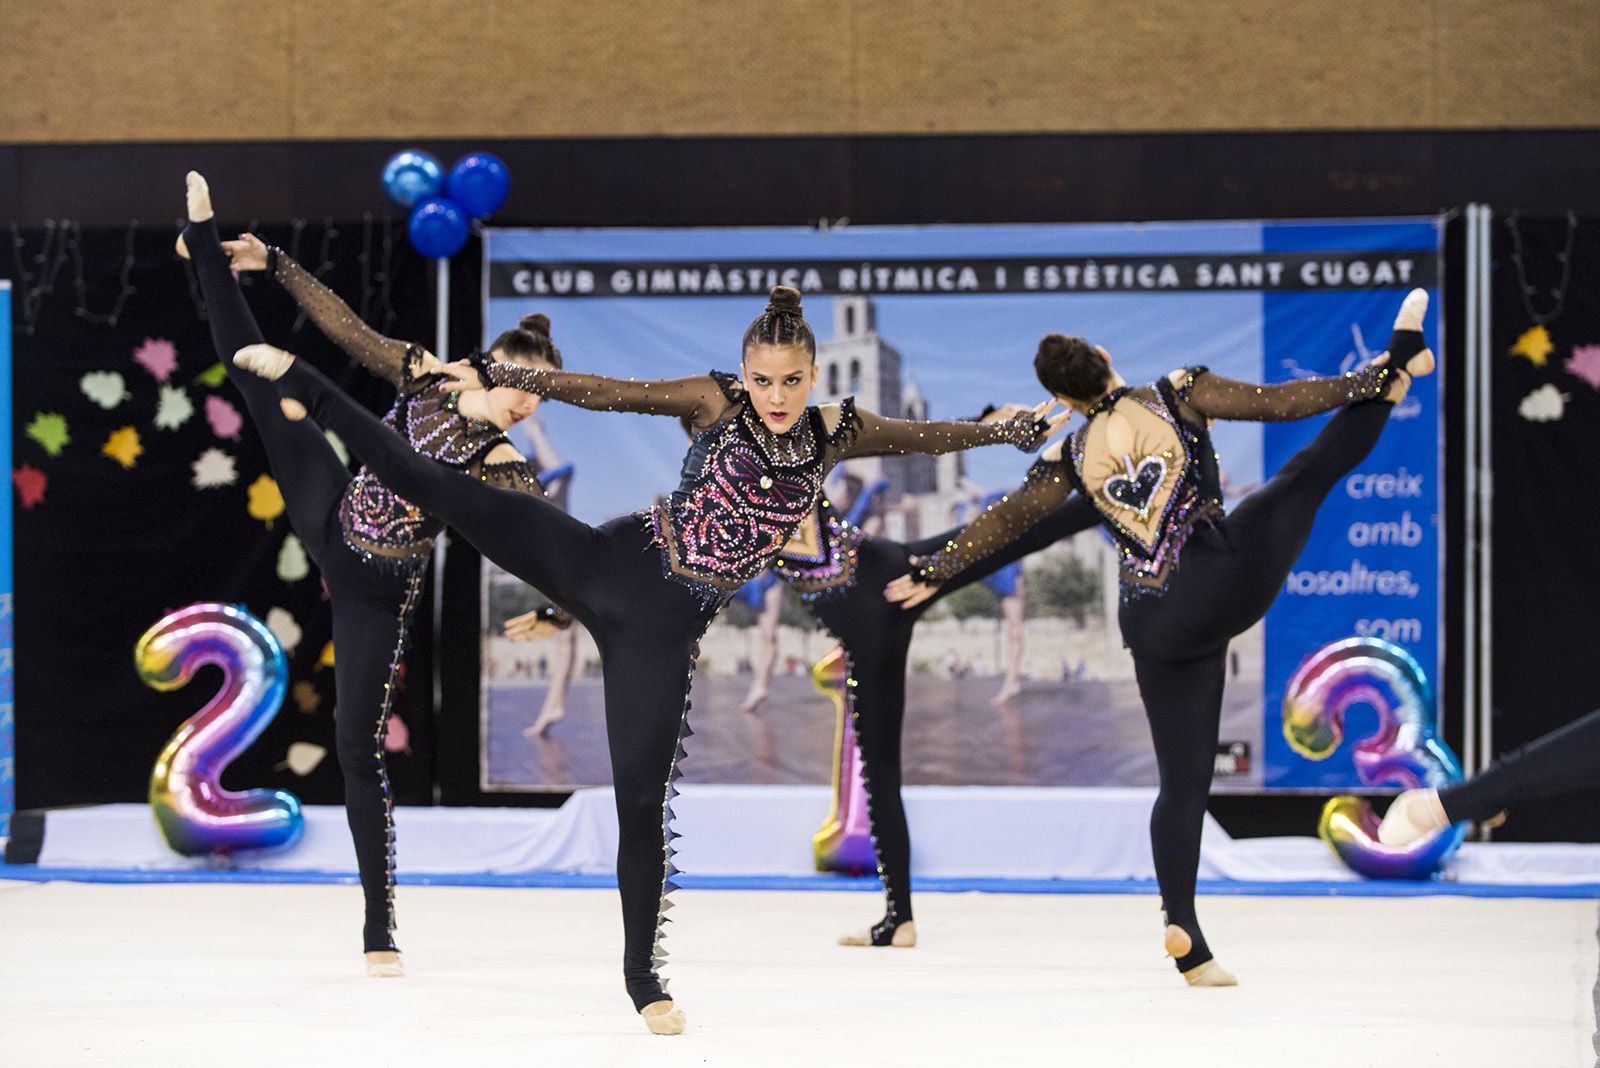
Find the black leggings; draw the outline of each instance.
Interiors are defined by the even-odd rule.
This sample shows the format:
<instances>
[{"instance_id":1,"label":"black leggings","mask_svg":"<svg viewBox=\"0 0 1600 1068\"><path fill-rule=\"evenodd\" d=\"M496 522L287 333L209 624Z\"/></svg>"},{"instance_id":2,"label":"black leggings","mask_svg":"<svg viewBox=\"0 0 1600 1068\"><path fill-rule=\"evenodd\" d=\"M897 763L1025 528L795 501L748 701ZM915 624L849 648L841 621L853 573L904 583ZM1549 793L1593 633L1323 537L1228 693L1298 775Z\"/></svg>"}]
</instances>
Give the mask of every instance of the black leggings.
<instances>
[{"instance_id":1,"label":"black leggings","mask_svg":"<svg viewBox=\"0 0 1600 1068\"><path fill-rule=\"evenodd\" d=\"M1501 758L1471 780L1439 790L1440 800L1450 821L1486 820L1512 807L1517 802L1600 786L1600 709L1532 742L1520 750Z\"/></svg>"},{"instance_id":2,"label":"black leggings","mask_svg":"<svg viewBox=\"0 0 1600 1068\"><path fill-rule=\"evenodd\" d=\"M1201 835L1217 747L1229 639L1255 624L1272 604L1306 542L1324 497L1372 450L1394 406L1386 401L1367 401L1340 409L1312 442L1289 459L1267 483L1251 494L1218 527L1199 527L1182 550L1177 566L1162 591L1135 591L1124 599L1119 615L1122 634L1131 653L1156 752L1160 785L1150 822L1153 857L1167 921L1186 930L1194 948L1175 963L1184 972L1212 958L1198 923L1194 899Z\"/></svg>"},{"instance_id":3,"label":"black leggings","mask_svg":"<svg viewBox=\"0 0 1600 1068\"><path fill-rule=\"evenodd\" d=\"M663 559L644 520L637 516L618 517L597 528L581 522L542 499L490 486L414 453L402 439L303 361L297 359L278 387L306 403L316 423L337 433L387 486L453 527L485 556L540 591L576 617L594 636L601 656L606 721L619 825L617 870L624 922L624 979L637 1009L667 996L656 967L664 957L658 943L672 875L671 801L687 728L688 694L700 638L723 602L707 600L663 573Z\"/></svg>"},{"instance_id":4,"label":"black leggings","mask_svg":"<svg viewBox=\"0 0 1600 1068\"><path fill-rule=\"evenodd\" d=\"M337 513L352 475L315 424L285 418L273 384L235 367L231 358L238 349L264 340L230 268L213 220L189 223L184 235L203 295L214 344L230 379L242 395L283 496L290 526L322 573L331 597L336 658L336 752L344 781L347 818L354 843L364 898L363 946L366 951L393 950L394 845L392 807L382 742L409 615L421 590L425 567L413 567L409 574L395 574L366 562L345 544Z\"/></svg>"},{"instance_id":5,"label":"black leggings","mask_svg":"<svg viewBox=\"0 0 1600 1068\"><path fill-rule=\"evenodd\" d=\"M863 761L870 822L886 899L886 916L872 929L874 944L886 944L897 926L913 919L910 873L911 845L902 797L902 739L905 708L907 660L915 624L937 600L1067 536L1096 524L1098 517L1092 507L1077 499L1047 515L1024 535L945 582L934 597L908 610L884 598L884 586L910 571L909 557L924 557L944 546L955 530L908 545L870 536L859 547L854 582L845 589L825 593L811 601L810 611L844 647L854 687L849 687L852 719Z\"/></svg>"}]
</instances>

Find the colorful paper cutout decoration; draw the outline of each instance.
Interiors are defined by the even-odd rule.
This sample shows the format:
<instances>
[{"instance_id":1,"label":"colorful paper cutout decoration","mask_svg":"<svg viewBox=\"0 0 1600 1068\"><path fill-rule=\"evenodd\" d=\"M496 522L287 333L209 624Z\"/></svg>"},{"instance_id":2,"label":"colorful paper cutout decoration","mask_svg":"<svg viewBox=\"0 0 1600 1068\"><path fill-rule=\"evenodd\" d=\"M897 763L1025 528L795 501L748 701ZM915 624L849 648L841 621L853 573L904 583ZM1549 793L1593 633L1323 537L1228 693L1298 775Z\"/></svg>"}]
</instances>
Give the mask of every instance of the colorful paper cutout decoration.
<instances>
[{"instance_id":1,"label":"colorful paper cutout decoration","mask_svg":"<svg viewBox=\"0 0 1600 1068\"><path fill-rule=\"evenodd\" d=\"M1576 377L1583 379L1593 388L1600 391L1600 343L1589 345L1575 345L1570 356L1565 365L1565 370Z\"/></svg>"},{"instance_id":2,"label":"colorful paper cutout decoration","mask_svg":"<svg viewBox=\"0 0 1600 1068\"><path fill-rule=\"evenodd\" d=\"M327 750L322 746L306 742L294 742L288 748L285 759L276 766L275 770L289 770L303 778L316 768L327 755Z\"/></svg>"},{"instance_id":3,"label":"colorful paper cutout decoration","mask_svg":"<svg viewBox=\"0 0 1600 1068\"><path fill-rule=\"evenodd\" d=\"M238 478L234 458L219 448L209 448L203 452L199 458L192 463L193 477L192 481L195 489L206 489L234 485Z\"/></svg>"},{"instance_id":4,"label":"colorful paper cutout decoration","mask_svg":"<svg viewBox=\"0 0 1600 1068\"><path fill-rule=\"evenodd\" d=\"M208 388L214 389L220 386L226 378L226 368L223 363L219 362L196 376L195 382Z\"/></svg>"},{"instance_id":5,"label":"colorful paper cutout decoration","mask_svg":"<svg viewBox=\"0 0 1600 1068\"><path fill-rule=\"evenodd\" d=\"M235 407L225 399L215 395L206 397L205 407L206 417L214 434L220 438L238 441L243 424L243 418Z\"/></svg>"},{"instance_id":6,"label":"colorful paper cutout decoration","mask_svg":"<svg viewBox=\"0 0 1600 1068\"><path fill-rule=\"evenodd\" d=\"M295 683L291 691L292 697L301 713L306 714L314 713L320 705L321 696L314 685L308 681L302 680Z\"/></svg>"},{"instance_id":7,"label":"colorful paper cutout decoration","mask_svg":"<svg viewBox=\"0 0 1600 1068\"><path fill-rule=\"evenodd\" d=\"M1565 403L1570 399L1570 395L1557 390L1555 386L1548 383L1526 395L1519 405L1518 412L1525 419L1531 422L1553 422L1563 418Z\"/></svg>"},{"instance_id":8,"label":"colorful paper cutout decoration","mask_svg":"<svg viewBox=\"0 0 1600 1068\"><path fill-rule=\"evenodd\" d=\"M36 412L25 431L26 436L38 443L50 457L59 456L64 447L71 442L67 420L59 413Z\"/></svg>"},{"instance_id":9,"label":"colorful paper cutout decoration","mask_svg":"<svg viewBox=\"0 0 1600 1068\"><path fill-rule=\"evenodd\" d=\"M385 725L383 740L383 745L386 752L393 753L402 752L410 755L409 729L404 721L398 713L391 713Z\"/></svg>"},{"instance_id":10,"label":"colorful paper cutout decoration","mask_svg":"<svg viewBox=\"0 0 1600 1068\"><path fill-rule=\"evenodd\" d=\"M286 653L292 655L303 637L302 629L288 610L275 606L269 610L265 620L266 625L278 640Z\"/></svg>"},{"instance_id":11,"label":"colorful paper cutout decoration","mask_svg":"<svg viewBox=\"0 0 1600 1068\"><path fill-rule=\"evenodd\" d=\"M48 475L26 463L13 470L13 482L17 489L22 507L27 510L42 502L48 486Z\"/></svg>"},{"instance_id":12,"label":"colorful paper cutout decoration","mask_svg":"<svg viewBox=\"0 0 1600 1068\"><path fill-rule=\"evenodd\" d=\"M103 455L118 462L124 469L132 469L144 450L137 430L130 425L114 431L101 449Z\"/></svg>"},{"instance_id":13,"label":"colorful paper cutout decoration","mask_svg":"<svg viewBox=\"0 0 1600 1068\"><path fill-rule=\"evenodd\" d=\"M98 371L85 374L80 380L79 386L82 393L98 406L107 410L114 409L130 396L123 375L114 371Z\"/></svg>"},{"instance_id":14,"label":"colorful paper cutout decoration","mask_svg":"<svg viewBox=\"0 0 1600 1068\"><path fill-rule=\"evenodd\" d=\"M310 572L309 560L302 543L294 534L290 533L285 539L277 559L277 574L280 580L286 583L293 583L305 578Z\"/></svg>"},{"instance_id":15,"label":"colorful paper cutout decoration","mask_svg":"<svg viewBox=\"0 0 1600 1068\"><path fill-rule=\"evenodd\" d=\"M335 667L335 651L334 644L331 640L326 643L317 663L316 668L318 670Z\"/></svg>"},{"instance_id":16,"label":"colorful paper cutout decoration","mask_svg":"<svg viewBox=\"0 0 1600 1068\"><path fill-rule=\"evenodd\" d=\"M1523 333L1517 340L1510 350L1511 355L1526 358L1536 367L1546 367L1550 353L1555 349L1546 326L1538 325Z\"/></svg>"},{"instance_id":17,"label":"colorful paper cutout decoration","mask_svg":"<svg viewBox=\"0 0 1600 1068\"><path fill-rule=\"evenodd\" d=\"M143 366L158 382L166 383L177 366L177 354L174 344L166 339L147 339L133 353L133 360Z\"/></svg>"},{"instance_id":18,"label":"colorful paper cutout decoration","mask_svg":"<svg viewBox=\"0 0 1600 1068\"><path fill-rule=\"evenodd\" d=\"M157 411L154 418L154 424L158 429L177 430L187 422L195 413L195 408L183 387L173 386L161 386Z\"/></svg>"},{"instance_id":19,"label":"colorful paper cutout decoration","mask_svg":"<svg viewBox=\"0 0 1600 1068\"><path fill-rule=\"evenodd\" d=\"M275 480L264 474L259 476L247 489L248 500L247 509L250 516L265 523L270 527L275 519L282 515L285 507L281 492Z\"/></svg>"}]
</instances>

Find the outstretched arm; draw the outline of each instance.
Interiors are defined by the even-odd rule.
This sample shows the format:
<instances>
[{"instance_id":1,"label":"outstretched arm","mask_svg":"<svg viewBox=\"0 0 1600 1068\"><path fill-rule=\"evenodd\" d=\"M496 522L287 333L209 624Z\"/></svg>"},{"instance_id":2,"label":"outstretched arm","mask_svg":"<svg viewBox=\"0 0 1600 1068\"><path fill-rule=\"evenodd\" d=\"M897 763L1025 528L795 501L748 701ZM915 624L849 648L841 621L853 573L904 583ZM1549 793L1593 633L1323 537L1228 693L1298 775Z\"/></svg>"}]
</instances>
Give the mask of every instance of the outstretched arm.
<instances>
[{"instance_id":1,"label":"outstretched arm","mask_svg":"<svg viewBox=\"0 0 1600 1068\"><path fill-rule=\"evenodd\" d=\"M620 411L688 418L698 427L712 426L734 403L720 383L710 375L663 381L638 381L559 371L543 367L525 367L498 360L490 365L488 373L492 385L509 387L550 399L593 410ZM457 364L442 368L466 388L473 388L475 372L457 373Z\"/></svg>"},{"instance_id":2,"label":"outstretched arm","mask_svg":"<svg viewBox=\"0 0 1600 1068\"><path fill-rule=\"evenodd\" d=\"M1395 371L1385 364L1345 374L1269 385L1260 385L1227 379L1200 368L1174 373L1172 380L1180 398L1205 418L1258 421L1285 421L1306 418L1356 401L1381 398L1384 394Z\"/></svg>"},{"instance_id":3,"label":"outstretched arm","mask_svg":"<svg viewBox=\"0 0 1600 1068\"><path fill-rule=\"evenodd\" d=\"M238 270L266 269L326 336L370 371L399 388L403 384L405 361L413 346L406 342L381 335L356 316L352 309L330 289L279 248L265 246L256 236L246 234L238 241L223 242L233 265Z\"/></svg>"},{"instance_id":4,"label":"outstretched arm","mask_svg":"<svg viewBox=\"0 0 1600 1068\"><path fill-rule=\"evenodd\" d=\"M835 461L856 457L908 453L941 454L991 444L1009 443L1025 451L1033 451L1070 416L1070 411L1047 423L1043 417L1052 405L1050 401L1035 408L1019 406L1006 418L990 423L963 421L914 421L888 418L856 408L848 403L824 409L824 416L829 425Z\"/></svg>"},{"instance_id":5,"label":"outstretched arm","mask_svg":"<svg viewBox=\"0 0 1600 1068\"><path fill-rule=\"evenodd\" d=\"M1008 562L1079 530L1092 526L1098 518L1091 503L1079 497L1077 507L1066 507L1073 488L1063 459L1041 459L1032 466L1023 485L990 507L922 562L913 574L894 581L887 592L889 599L902 602L909 608L931 597L942 586L969 571L975 572L968 580L988 573L1000 566L982 568L996 553L1006 553ZM1007 553L1009 547L1026 539L1026 552ZM1044 531L1033 530L1048 518L1050 522Z\"/></svg>"}]
</instances>

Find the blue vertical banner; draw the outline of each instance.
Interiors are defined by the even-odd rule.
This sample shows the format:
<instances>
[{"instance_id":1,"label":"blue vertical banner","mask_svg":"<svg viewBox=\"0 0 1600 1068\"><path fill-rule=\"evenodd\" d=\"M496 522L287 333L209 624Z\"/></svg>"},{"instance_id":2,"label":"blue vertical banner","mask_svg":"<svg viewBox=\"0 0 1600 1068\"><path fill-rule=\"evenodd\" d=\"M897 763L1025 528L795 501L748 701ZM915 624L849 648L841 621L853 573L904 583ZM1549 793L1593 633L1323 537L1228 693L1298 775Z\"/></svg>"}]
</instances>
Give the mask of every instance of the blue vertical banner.
<instances>
[{"instance_id":1,"label":"blue vertical banner","mask_svg":"<svg viewBox=\"0 0 1600 1068\"><path fill-rule=\"evenodd\" d=\"M1376 710L1353 709L1341 746L1315 760L1290 747L1282 727L1282 709L1293 674L1306 659L1331 642L1351 637L1379 637L1402 647L1418 661L1437 690L1440 661L1442 531L1440 374L1414 381L1370 453L1327 495L1310 538L1265 621L1264 710L1263 785L1272 789L1343 790L1363 787L1352 759L1356 744L1377 727ZM1288 254L1345 250L1371 253L1376 264L1387 250L1436 250L1433 268L1410 279L1395 277L1384 287L1263 293L1264 372L1269 380L1341 373L1386 350L1394 318L1405 294L1423 278L1438 279L1442 225L1432 219L1269 225L1263 229L1264 251ZM1263 467L1270 473L1311 442L1329 421L1324 419L1264 424ZM1353 284L1370 280L1371 264L1330 259L1301 269L1345 272ZM1441 351L1438 287L1425 284L1431 297L1424 332L1436 354Z\"/></svg>"},{"instance_id":2,"label":"blue vertical banner","mask_svg":"<svg viewBox=\"0 0 1600 1068\"><path fill-rule=\"evenodd\" d=\"M0 496L0 838L8 837L10 817L15 805L14 786L14 649L12 495L8 491ZM11 412L11 290L9 281L0 280L0 470L10 473L12 467Z\"/></svg>"}]
</instances>

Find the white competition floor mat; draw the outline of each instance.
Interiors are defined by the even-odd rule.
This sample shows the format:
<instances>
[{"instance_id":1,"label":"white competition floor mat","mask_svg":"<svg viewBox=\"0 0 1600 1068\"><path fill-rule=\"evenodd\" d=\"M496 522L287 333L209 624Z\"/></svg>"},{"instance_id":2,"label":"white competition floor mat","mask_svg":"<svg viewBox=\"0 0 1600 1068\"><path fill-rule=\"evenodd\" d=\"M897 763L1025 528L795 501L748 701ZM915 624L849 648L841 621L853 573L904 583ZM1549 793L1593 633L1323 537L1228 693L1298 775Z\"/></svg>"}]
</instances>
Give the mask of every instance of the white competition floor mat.
<instances>
[{"instance_id":1,"label":"white competition floor mat","mask_svg":"<svg viewBox=\"0 0 1600 1068\"><path fill-rule=\"evenodd\" d=\"M1203 896L1200 909L1212 947L1242 982L1236 989L1187 989L1160 951L1158 906L1151 895L921 894L917 900L921 945L913 950L844 949L833 938L875 919L879 898L865 893L685 890L675 894L665 973L690 1022L683 1037L647 1035L622 990L619 910L613 890L402 887L398 907L409 974L404 979L370 980L361 972L359 890L345 885L169 884L130 885L0 881L0 1063L7 1065L443 1065L902 1065L1267 1066L1559 1066L1595 1064L1596 902L1587 899Z\"/></svg>"}]
</instances>

